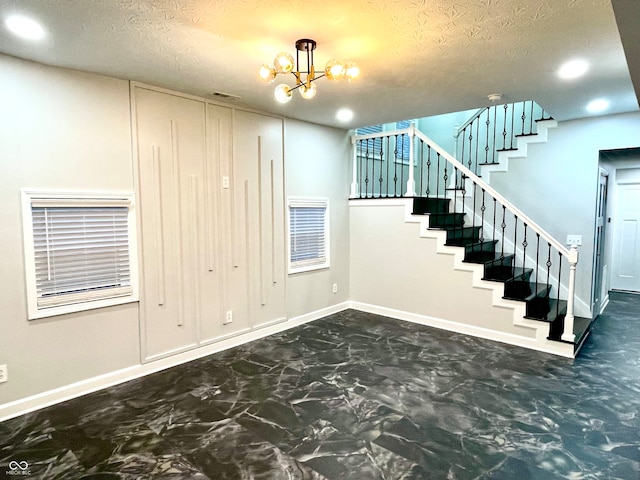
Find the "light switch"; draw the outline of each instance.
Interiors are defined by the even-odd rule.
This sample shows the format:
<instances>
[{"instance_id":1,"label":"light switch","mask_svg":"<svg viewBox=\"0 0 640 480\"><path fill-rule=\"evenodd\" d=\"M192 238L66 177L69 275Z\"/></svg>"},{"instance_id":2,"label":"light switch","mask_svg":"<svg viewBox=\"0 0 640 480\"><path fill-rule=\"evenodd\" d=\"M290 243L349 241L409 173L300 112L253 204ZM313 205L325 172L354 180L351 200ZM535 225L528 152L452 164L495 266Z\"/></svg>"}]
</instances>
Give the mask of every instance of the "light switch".
<instances>
[{"instance_id":1,"label":"light switch","mask_svg":"<svg viewBox=\"0 0 640 480\"><path fill-rule=\"evenodd\" d=\"M572 246L570 245L582 246L582 235L567 235L567 237L566 244Z\"/></svg>"}]
</instances>

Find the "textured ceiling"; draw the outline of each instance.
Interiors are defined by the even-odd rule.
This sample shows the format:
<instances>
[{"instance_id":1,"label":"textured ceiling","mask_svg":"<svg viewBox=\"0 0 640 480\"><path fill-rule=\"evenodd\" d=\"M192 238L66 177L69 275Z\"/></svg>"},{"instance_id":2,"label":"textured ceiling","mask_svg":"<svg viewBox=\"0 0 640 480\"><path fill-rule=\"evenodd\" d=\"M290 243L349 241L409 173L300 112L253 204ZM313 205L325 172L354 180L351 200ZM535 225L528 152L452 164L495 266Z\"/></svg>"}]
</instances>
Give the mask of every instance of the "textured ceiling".
<instances>
[{"instance_id":1,"label":"textured ceiling","mask_svg":"<svg viewBox=\"0 0 640 480\"><path fill-rule=\"evenodd\" d=\"M341 126L334 118L339 107L349 107L356 113L350 127L471 109L487 104L487 93L502 92L505 101L535 99L560 120L586 116L584 107L591 98L606 96L611 102L610 113L638 110L638 105L610 0L325 0L321 1L255 0L0 0L0 14L3 18L12 13L29 14L43 23L48 34L44 42L28 42L15 38L1 25L0 30L0 52L44 63L131 79L209 98L216 91L240 96L232 103L323 124ZM322 67L332 57L359 62L362 76L352 83L318 81L318 96L306 102L297 95L286 105L275 104L272 85L263 85L257 78L258 65L271 62L276 53L283 50L295 53L294 43L299 37L317 40L316 65ZM586 76L572 82L559 81L555 73L561 63L575 57L587 59L593 65Z\"/></svg>"}]
</instances>

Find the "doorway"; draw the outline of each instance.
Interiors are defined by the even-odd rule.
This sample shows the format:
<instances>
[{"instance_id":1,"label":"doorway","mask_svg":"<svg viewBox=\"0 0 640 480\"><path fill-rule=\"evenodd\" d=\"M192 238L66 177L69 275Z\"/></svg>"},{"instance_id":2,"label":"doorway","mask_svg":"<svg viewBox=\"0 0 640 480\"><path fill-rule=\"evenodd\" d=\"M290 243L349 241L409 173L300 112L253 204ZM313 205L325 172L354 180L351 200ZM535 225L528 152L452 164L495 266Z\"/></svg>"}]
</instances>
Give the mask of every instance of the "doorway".
<instances>
[{"instance_id":1,"label":"doorway","mask_svg":"<svg viewBox=\"0 0 640 480\"><path fill-rule=\"evenodd\" d=\"M624 171L618 170L616 176L616 213L613 252L613 266L611 284L612 289L636 292L640 292L640 169L625 169Z\"/></svg>"},{"instance_id":2,"label":"doorway","mask_svg":"<svg viewBox=\"0 0 640 480\"><path fill-rule=\"evenodd\" d=\"M608 299L606 283L603 279L606 279L609 271L608 263L605 257L605 246L607 218L607 197L609 173L604 169L600 167L599 176L598 193L596 207L596 219L594 245L594 261L591 302L592 311L595 316L599 315L606 304Z\"/></svg>"}]
</instances>

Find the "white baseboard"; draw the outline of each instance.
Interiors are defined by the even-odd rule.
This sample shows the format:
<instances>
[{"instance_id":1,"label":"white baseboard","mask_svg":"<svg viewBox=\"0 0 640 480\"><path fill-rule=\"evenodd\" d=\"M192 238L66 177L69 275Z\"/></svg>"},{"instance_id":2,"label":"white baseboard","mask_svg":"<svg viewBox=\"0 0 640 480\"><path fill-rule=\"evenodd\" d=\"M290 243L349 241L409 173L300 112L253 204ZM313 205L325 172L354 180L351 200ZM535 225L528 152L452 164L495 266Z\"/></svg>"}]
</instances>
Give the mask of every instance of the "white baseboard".
<instances>
[{"instance_id":1,"label":"white baseboard","mask_svg":"<svg viewBox=\"0 0 640 480\"><path fill-rule=\"evenodd\" d=\"M87 379L68 385L4 404L0 406L0 422L65 401L169 368L241 345L321 318L344 310L349 308L349 301L338 304L270 325L262 326L245 333L210 344L148 363L136 365Z\"/></svg>"},{"instance_id":2,"label":"white baseboard","mask_svg":"<svg viewBox=\"0 0 640 480\"><path fill-rule=\"evenodd\" d=\"M441 319L424 315L359 302L351 301L349 307L361 311L385 316L422 325L490 340L565 357L573 358L573 345L557 342L545 341L542 345L536 338L520 336L453 321Z\"/></svg>"}]
</instances>

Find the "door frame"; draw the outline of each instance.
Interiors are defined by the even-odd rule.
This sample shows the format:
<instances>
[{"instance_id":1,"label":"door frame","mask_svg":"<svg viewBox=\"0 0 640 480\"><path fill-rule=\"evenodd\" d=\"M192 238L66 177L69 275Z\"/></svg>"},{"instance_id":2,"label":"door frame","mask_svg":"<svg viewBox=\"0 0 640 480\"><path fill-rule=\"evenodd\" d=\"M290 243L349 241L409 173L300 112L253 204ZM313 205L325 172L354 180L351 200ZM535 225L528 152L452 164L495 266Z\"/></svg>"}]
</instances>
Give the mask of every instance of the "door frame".
<instances>
[{"instance_id":1,"label":"door frame","mask_svg":"<svg viewBox=\"0 0 640 480\"><path fill-rule=\"evenodd\" d=\"M594 244L592 264L593 266L592 274L591 305L592 314L595 318L600 314L608 302L608 295L602 293L602 288L607 279L605 276L605 268L609 276L611 273L607 264L603 265L603 261L606 261L607 215L607 208L609 189L609 172L605 169L599 166L598 184L596 202L594 233Z\"/></svg>"}]
</instances>

